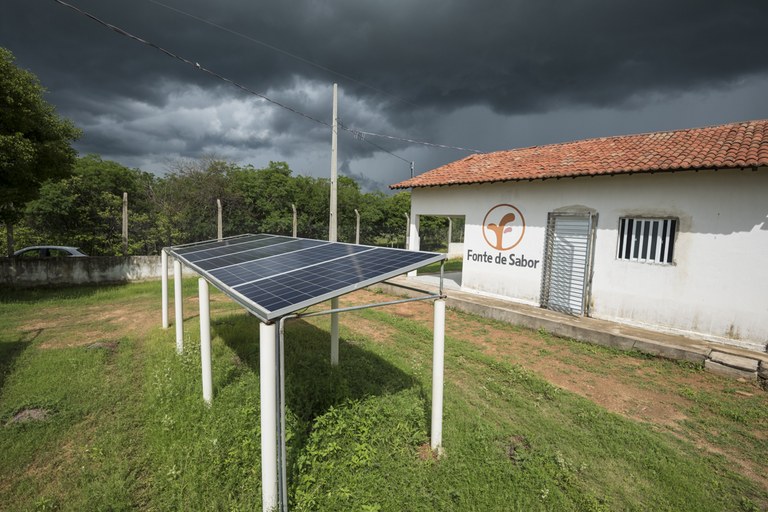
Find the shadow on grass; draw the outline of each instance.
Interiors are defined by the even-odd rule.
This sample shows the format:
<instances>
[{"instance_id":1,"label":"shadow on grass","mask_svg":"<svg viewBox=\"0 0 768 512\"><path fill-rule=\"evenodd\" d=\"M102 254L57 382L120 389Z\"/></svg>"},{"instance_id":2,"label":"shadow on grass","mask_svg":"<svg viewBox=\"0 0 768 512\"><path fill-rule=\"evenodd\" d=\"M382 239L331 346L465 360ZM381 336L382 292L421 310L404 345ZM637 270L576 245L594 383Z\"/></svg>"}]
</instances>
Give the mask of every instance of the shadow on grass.
<instances>
[{"instance_id":1,"label":"shadow on grass","mask_svg":"<svg viewBox=\"0 0 768 512\"><path fill-rule=\"evenodd\" d=\"M286 407L298 421L298 428L289 444L289 476L295 472L296 454L303 450L309 438L314 421L333 407L338 407L350 401L385 395L416 387L423 393L422 386L415 377L404 372L376 354L365 350L341 337L339 345L339 366L330 366L330 333L302 320L287 321L285 332L285 387ZM234 315L221 318L212 323L212 329L237 355L239 359L255 373L259 374L259 321L251 315Z\"/></svg>"},{"instance_id":2,"label":"shadow on grass","mask_svg":"<svg viewBox=\"0 0 768 512\"><path fill-rule=\"evenodd\" d=\"M125 288L132 283L115 283L96 285L90 284L78 285L44 286L25 288L9 288L0 290L0 303L33 303L50 301L69 300L76 300L91 296L97 293Z\"/></svg>"},{"instance_id":3,"label":"shadow on grass","mask_svg":"<svg viewBox=\"0 0 768 512\"><path fill-rule=\"evenodd\" d=\"M23 331L21 338L15 341L4 341L0 339L0 390L2 390L6 378L9 374L14 361L38 338L44 329L35 329L28 331Z\"/></svg>"},{"instance_id":4,"label":"shadow on grass","mask_svg":"<svg viewBox=\"0 0 768 512\"><path fill-rule=\"evenodd\" d=\"M392 393L420 385L417 380L372 352L363 349L342 338L339 345L340 363L336 367L330 365L330 334L302 320L287 321L285 336L285 385L286 405L301 421L310 423L330 408L351 400ZM253 316L234 315L213 321L212 327L216 336L221 336L224 341L254 373L259 374L259 321Z\"/></svg>"}]
</instances>

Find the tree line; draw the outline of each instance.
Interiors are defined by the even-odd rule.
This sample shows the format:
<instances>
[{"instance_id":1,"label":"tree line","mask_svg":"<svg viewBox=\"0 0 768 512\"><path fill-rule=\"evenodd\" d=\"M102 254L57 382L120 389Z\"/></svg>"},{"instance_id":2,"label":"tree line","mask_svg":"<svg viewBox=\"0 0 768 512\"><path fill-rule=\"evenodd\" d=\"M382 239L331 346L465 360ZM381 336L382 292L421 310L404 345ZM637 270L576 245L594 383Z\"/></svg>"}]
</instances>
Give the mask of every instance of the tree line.
<instances>
[{"instance_id":1,"label":"tree line","mask_svg":"<svg viewBox=\"0 0 768 512\"><path fill-rule=\"evenodd\" d=\"M267 167L259 169L211 158L175 162L165 176L158 176L92 155L77 158L70 177L48 180L41 185L37 198L27 202L13 227L16 248L32 245L74 245L90 255L122 255L122 198L125 191L128 195L128 254L157 254L164 246L217 238L217 199L222 203L224 236L252 232L292 235L292 204L297 208L297 236L324 240L328 238L330 179L294 175L286 162L271 162ZM338 240L344 242L355 242L356 208L360 216L360 243L404 247L406 224L405 214L410 211L410 193L404 192L389 196L381 192L362 192L354 180L340 175L338 182Z\"/></svg>"}]
</instances>

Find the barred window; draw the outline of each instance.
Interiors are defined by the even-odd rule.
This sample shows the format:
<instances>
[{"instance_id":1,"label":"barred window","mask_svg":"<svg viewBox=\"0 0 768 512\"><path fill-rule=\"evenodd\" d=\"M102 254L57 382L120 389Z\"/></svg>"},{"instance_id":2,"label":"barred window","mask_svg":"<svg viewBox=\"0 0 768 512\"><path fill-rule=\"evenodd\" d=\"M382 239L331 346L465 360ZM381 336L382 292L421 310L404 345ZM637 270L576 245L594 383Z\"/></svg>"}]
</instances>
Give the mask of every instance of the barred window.
<instances>
[{"instance_id":1,"label":"barred window","mask_svg":"<svg viewBox=\"0 0 768 512\"><path fill-rule=\"evenodd\" d=\"M620 218L617 258L625 260L650 263L673 264L674 246L677 220L669 218L665 219L653 218Z\"/></svg>"}]
</instances>

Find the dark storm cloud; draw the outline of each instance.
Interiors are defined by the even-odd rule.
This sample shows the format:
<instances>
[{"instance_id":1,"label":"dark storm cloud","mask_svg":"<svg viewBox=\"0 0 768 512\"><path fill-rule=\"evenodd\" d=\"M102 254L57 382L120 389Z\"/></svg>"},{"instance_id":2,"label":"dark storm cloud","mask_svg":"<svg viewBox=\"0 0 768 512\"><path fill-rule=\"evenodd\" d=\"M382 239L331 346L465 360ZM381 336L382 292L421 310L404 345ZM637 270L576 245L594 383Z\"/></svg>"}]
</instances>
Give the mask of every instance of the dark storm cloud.
<instances>
[{"instance_id":1,"label":"dark storm cloud","mask_svg":"<svg viewBox=\"0 0 768 512\"><path fill-rule=\"evenodd\" d=\"M491 1L474 0L368 1L244 1L164 0L165 4L283 49L277 51L175 12L151 0L70 0L84 10L323 121L330 121L330 82L339 81L342 92L340 115L347 125L370 131L396 132L424 139L439 135L441 119L460 108L481 107L500 115L542 114L565 108L633 108L653 97L681 95L697 91L725 89L740 81L768 75L768 60L764 56L763 23L768 17L768 1L665 0ZM5 0L0 25L0 44L14 51L19 64L38 74L60 111L86 130L80 149L114 155L162 154L197 155L207 149L265 151L271 148L281 155L291 155L328 142L328 127L264 104L153 49L137 44L50 0ZM376 153L375 146L358 141L349 145L343 164ZM350 80L290 56L285 51L356 79ZM391 151L406 151L406 143L376 140Z\"/></svg>"}]
</instances>

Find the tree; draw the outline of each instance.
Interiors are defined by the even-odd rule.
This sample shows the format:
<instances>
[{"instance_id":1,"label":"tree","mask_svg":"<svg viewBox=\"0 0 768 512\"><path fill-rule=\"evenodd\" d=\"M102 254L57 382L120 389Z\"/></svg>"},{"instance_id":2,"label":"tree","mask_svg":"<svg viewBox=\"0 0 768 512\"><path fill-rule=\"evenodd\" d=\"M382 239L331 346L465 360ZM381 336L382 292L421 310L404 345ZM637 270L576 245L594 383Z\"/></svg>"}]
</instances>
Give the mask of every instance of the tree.
<instances>
[{"instance_id":1,"label":"tree","mask_svg":"<svg viewBox=\"0 0 768 512\"><path fill-rule=\"evenodd\" d=\"M158 182L152 194L160 217L159 221L162 226L164 246L216 238L217 232L216 218L217 214L216 199L221 200L224 211L224 218L229 219L231 215L241 207L241 199L238 192L231 185L231 175L238 167L234 164L219 160L212 156L206 156L196 160L182 160L172 163L169 174ZM224 228L225 235L231 232L226 222Z\"/></svg>"},{"instance_id":2,"label":"tree","mask_svg":"<svg viewBox=\"0 0 768 512\"><path fill-rule=\"evenodd\" d=\"M394 194L384 203L384 219L380 229L379 235L383 244L392 246L405 247L407 243L406 239L407 224L405 214L410 214L410 192L405 191Z\"/></svg>"},{"instance_id":3,"label":"tree","mask_svg":"<svg viewBox=\"0 0 768 512\"><path fill-rule=\"evenodd\" d=\"M96 154L77 159L72 176L59 180L50 180L42 185L38 198L29 202L26 211L26 225L34 230L35 238L29 242L44 244L76 245L89 255L116 255L122 253L122 194L127 191L129 200L129 254L144 254L157 253L162 242L153 205L149 196L156 179L148 173L125 167L116 162L101 159Z\"/></svg>"},{"instance_id":4,"label":"tree","mask_svg":"<svg viewBox=\"0 0 768 512\"><path fill-rule=\"evenodd\" d=\"M81 133L70 121L60 117L55 110L43 97L45 91L34 74L15 65L13 53L0 47L0 221L6 225L8 256L12 255L14 250L13 225L21 218L26 204L37 196L42 185L46 180L67 177L70 173L77 154L70 145Z\"/></svg>"},{"instance_id":5,"label":"tree","mask_svg":"<svg viewBox=\"0 0 768 512\"><path fill-rule=\"evenodd\" d=\"M287 163L270 161L268 167L261 169L255 169L250 166L233 170L230 175L232 189L237 191L237 195L241 198L243 207L239 216L234 212L228 216L233 217L232 226L236 232L265 232L277 234L291 234L292 227L291 204L297 202L297 181Z\"/></svg>"}]
</instances>

